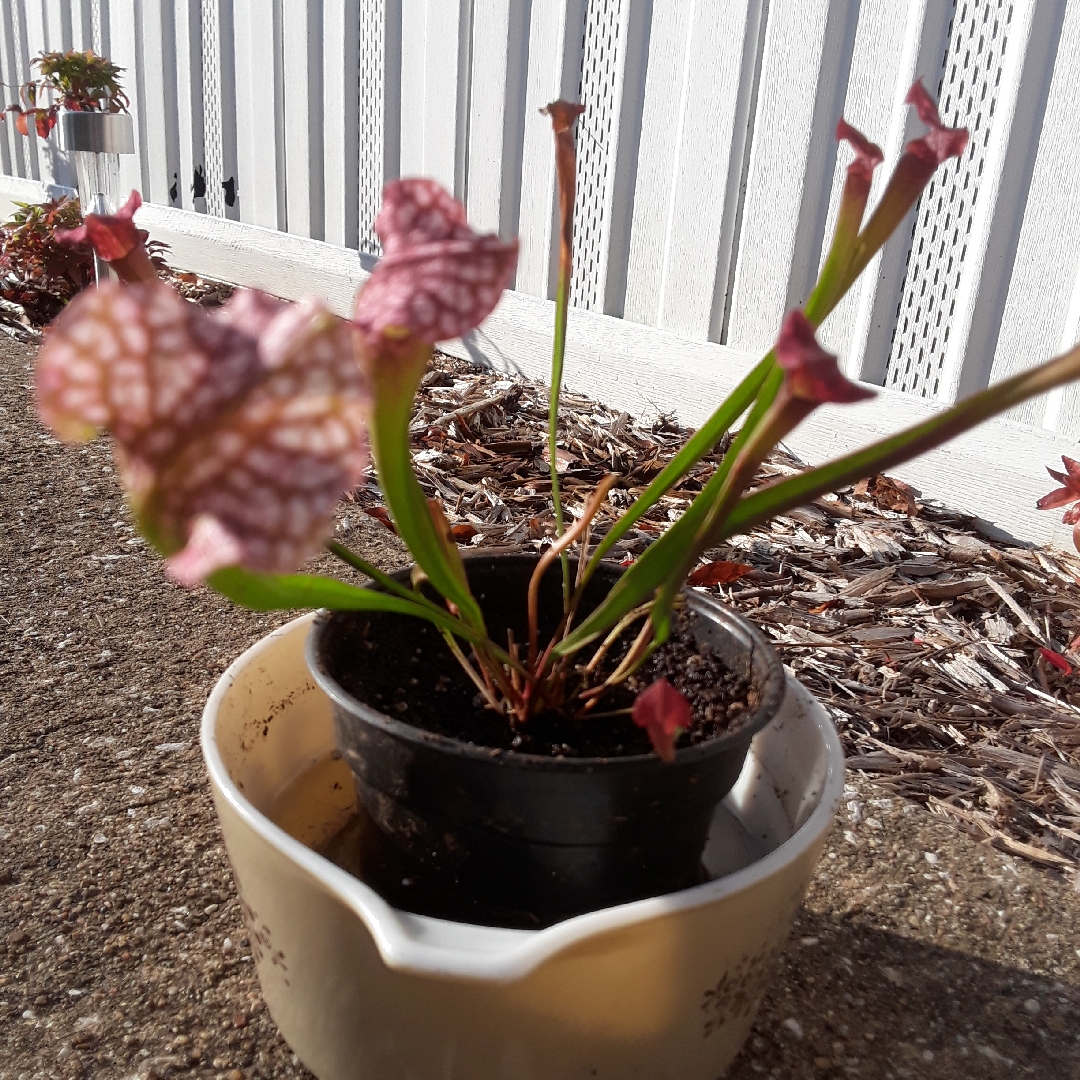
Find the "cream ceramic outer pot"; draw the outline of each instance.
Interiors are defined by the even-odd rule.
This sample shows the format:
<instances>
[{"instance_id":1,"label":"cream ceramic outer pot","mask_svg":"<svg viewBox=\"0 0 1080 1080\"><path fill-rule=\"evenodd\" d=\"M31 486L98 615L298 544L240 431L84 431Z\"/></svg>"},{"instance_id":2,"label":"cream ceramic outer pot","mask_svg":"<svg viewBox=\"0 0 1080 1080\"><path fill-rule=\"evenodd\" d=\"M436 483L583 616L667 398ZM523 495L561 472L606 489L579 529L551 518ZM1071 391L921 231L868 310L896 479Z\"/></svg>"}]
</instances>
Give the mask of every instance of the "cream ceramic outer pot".
<instances>
[{"instance_id":1,"label":"cream ceramic outer pot","mask_svg":"<svg viewBox=\"0 0 1080 1080\"><path fill-rule=\"evenodd\" d=\"M715 816L704 860L715 880L688 890L585 914L536 932L447 922L394 910L368 887L275 825L284 790L333 751L331 704L310 678L303 649L312 616L304 616L279 629L244 653L219 680L203 712L202 745L228 853L235 873L263 992L275 1022L301 1061L323 1080L716 1080L738 1052L814 868L843 788L843 759L837 735L821 707L793 679L778 717L755 738L740 779ZM341 813L341 790L321 793Z\"/></svg>"}]
</instances>

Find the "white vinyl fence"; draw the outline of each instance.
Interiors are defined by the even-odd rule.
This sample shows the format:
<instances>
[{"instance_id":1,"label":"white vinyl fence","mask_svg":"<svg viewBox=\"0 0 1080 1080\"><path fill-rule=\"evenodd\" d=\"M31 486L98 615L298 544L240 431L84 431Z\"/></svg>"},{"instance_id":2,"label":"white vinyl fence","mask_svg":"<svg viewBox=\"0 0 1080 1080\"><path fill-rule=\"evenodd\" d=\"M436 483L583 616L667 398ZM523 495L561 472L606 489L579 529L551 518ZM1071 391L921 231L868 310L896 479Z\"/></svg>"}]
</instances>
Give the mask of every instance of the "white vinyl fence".
<instances>
[{"instance_id":1,"label":"white vinyl fence","mask_svg":"<svg viewBox=\"0 0 1080 1080\"><path fill-rule=\"evenodd\" d=\"M14 88L39 50L94 47L125 67L139 153L125 163L125 180L149 202L139 221L173 246L175 262L289 296L319 291L343 311L379 249L371 227L385 180L400 175L433 175L465 202L475 227L522 238L515 288L482 330L453 350L544 375L556 264L554 166L549 123L537 110L556 96L581 100L587 108L579 136L578 237L567 383L628 410L670 409L695 424L771 343L785 310L806 298L830 231L848 151L837 149L832 132L841 113L885 148L876 188L919 126L901 100L916 74L940 100L943 119L971 128L970 151L937 175L900 234L822 329L851 374L884 388L874 403L819 414L793 442L812 461L898 426L1071 345L1080 334L1080 0L0 0L0 80ZM900 471L918 487L1030 539L1062 540L1056 516L1031 509L1050 483L1043 469L1080 436L1076 389L1035 402ZM12 196L72 183L70 167L54 143L18 136L7 123L0 130L0 192Z\"/></svg>"}]
</instances>

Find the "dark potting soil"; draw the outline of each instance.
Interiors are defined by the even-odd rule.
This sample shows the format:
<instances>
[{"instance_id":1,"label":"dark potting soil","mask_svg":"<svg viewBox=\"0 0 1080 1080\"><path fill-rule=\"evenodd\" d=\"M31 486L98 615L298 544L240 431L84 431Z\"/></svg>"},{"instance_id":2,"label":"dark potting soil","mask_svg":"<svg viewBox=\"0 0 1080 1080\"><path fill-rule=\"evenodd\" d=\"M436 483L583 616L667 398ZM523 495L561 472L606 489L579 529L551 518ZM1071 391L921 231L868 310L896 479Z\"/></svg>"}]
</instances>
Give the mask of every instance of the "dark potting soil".
<instances>
[{"instance_id":1,"label":"dark potting soil","mask_svg":"<svg viewBox=\"0 0 1080 1080\"><path fill-rule=\"evenodd\" d=\"M338 656L334 664L335 676L344 689L369 706L424 730L497 750L556 757L623 757L652 752L646 732L635 725L628 714L575 716L567 712L546 711L515 730L506 717L484 706L483 700L436 630L411 619L408 636L380 634L386 620L397 621L396 617L380 615L377 622L357 615L337 637ZM656 679L666 678L688 699L693 709L693 725L679 737L678 747L699 743L736 728L757 709L761 696L748 674L735 673L721 658L696 642L691 625L692 616L684 610L675 617L671 637L626 684L609 692L596 707L597 715L630 709L637 694ZM626 653L636 628L609 655L594 681L601 682ZM410 642L409 673L402 678L400 641Z\"/></svg>"}]
</instances>

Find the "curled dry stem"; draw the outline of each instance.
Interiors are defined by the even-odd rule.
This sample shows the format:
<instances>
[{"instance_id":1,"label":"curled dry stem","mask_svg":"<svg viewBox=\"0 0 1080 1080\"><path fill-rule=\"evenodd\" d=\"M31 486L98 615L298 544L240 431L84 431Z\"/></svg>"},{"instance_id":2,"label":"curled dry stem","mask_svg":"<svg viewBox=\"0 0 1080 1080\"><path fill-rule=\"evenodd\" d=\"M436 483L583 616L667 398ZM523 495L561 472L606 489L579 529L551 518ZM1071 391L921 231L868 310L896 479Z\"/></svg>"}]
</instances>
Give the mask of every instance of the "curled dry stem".
<instances>
[{"instance_id":1,"label":"curled dry stem","mask_svg":"<svg viewBox=\"0 0 1080 1080\"><path fill-rule=\"evenodd\" d=\"M635 608L624 616L613 628L585 667L587 674L595 671L600 662L624 631L639 618L648 613L651 606L651 601Z\"/></svg>"},{"instance_id":2,"label":"curled dry stem","mask_svg":"<svg viewBox=\"0 0 1080 1080\"><path fill-rule=\"evenodd\" d=\"M547 569L566 549L587 531L592 520L607 496L609 490L618 478L618 474L610 474L602 479L587 500L581 515L573 526L556 539L540 559L531 577L528 592L529 668L536 672L539 632L539 592L540 584Z\"/></svg>"},{"instance_id":3,"label":"curled dry stem","mask_svg":"<svg viewBox=\"0 0 1080 1080\"><path fill-rule=\"evenodd\" d=\"M586 691L578 696L586 702L580 713L588 712L607 691L626 679L650 655L653 638L654 627L651 620L645 622L628 652L612 674L601 684Z\"/></svg>"},{"instance_id":4,"label":"curled dry stem","mask_svg":"<svg viewBox=\"0 0 1080 1080\"><path fill-rule=\"evenodd\" d=\"M442 635L455 658L484 698L488 706L498 712L502 711L500 704L494 696L490 687L490 679L482 679L462 650L451 633L443 631Z\"/></svg>"}]
</instances>

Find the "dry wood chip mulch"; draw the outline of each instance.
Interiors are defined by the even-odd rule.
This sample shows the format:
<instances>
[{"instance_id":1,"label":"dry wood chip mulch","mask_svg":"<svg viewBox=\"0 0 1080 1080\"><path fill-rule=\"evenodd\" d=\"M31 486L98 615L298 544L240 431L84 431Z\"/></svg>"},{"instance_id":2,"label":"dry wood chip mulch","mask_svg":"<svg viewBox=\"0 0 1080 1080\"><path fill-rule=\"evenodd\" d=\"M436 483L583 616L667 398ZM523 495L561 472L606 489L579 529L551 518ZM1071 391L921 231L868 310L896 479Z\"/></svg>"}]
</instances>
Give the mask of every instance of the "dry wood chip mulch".
<instances>
[{"instance_id":1,"label":"dry wood chip mulch","mask_svg":"<svg viewBox=\"0 0 1080 1080\"><path fill-rule=\"evenodd\" d=\"M882 784L1001 848L1045 866L1071 870L1080 865L1080 609L1080 560L1073 555L993 540L972 519L926 501L899 481L877 477L835 497L821 499L732 542L709 557L744 562L753 572L716 592L766 628L786 663L833 712L844 740L849 768L880 775ZM427 493L442 499L460 542L473 545L541 548L554 532L546 442L547 392L544 386L440 357L423 381L412 426L415 464ZM582 396L563 393L557 462L568 513L578 513L599 477L614 470L624 476L597 518L593 534L599 537L679 449L687 433L666 415L645 423ZM624 561L635 558L682 512L712 474L722 447L699 463L613 550ZM373 482L350 496L357 509L386 517ZM762 480L799 470L800 461L778 452L763 469Z\"/></svg>"}]
</instances>

